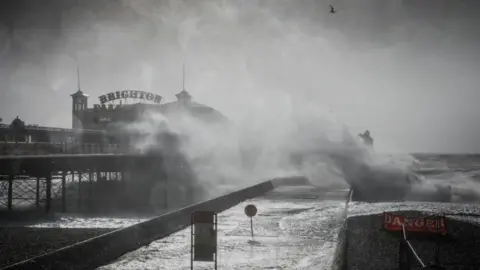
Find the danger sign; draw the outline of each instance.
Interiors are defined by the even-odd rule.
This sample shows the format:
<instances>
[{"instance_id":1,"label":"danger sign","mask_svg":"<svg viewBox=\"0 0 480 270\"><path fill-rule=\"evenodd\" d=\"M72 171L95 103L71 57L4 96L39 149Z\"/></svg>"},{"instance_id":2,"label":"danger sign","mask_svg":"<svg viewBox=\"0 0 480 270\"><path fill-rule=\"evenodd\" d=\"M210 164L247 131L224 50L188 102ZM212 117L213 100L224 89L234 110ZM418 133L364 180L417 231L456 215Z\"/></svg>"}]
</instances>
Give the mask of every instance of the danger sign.
<instances>
[{"instance_id":1,"label":"danger sign","mask_svg":"<svg viewBox=\"0 0 480 270\"><path fill-rule=\"evenodd\" d=\"M421 218L411 218L400 215L396 215L392 213L384 213L383 224L384 229L391 231L403 231L403 225L405 225L405 229L410 232L417 232L432 233L447 234L447 231L445 219L443 216L432 216Z\"/></svg>"}]
</instances>

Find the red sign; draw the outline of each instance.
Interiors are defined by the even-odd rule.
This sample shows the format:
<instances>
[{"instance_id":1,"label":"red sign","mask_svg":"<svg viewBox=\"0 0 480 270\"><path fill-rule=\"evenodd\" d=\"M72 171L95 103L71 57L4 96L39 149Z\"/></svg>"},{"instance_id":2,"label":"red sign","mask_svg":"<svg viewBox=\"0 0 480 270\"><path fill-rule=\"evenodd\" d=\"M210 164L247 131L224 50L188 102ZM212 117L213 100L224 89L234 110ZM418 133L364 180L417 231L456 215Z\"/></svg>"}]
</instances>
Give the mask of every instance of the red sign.
<instances>
[{"instance_id":1,"label":"red sign","mask_svg":"<svg viewBox=\"0 0 480 270\"><path fill-rule=\"evenodd\" d=\"M447 230L444 216L433 216L422 218L411 218L403 216L390 213L384 213L384 221L383 219L384 228L389 231L402 231L402 225L405 224L406 231L411 232L437 233L443 234L447 234Z\"/></svg>"}]
</instances>

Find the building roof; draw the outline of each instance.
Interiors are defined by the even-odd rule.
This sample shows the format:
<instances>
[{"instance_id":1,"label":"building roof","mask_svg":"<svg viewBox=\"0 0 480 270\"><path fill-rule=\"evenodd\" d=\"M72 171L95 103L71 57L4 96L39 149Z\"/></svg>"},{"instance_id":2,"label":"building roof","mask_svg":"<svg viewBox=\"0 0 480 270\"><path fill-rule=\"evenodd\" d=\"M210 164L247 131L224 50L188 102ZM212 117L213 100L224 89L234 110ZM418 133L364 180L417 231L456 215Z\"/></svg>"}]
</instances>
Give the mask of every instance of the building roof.
<instances>
[{"instance_id":1,"label":"building roof","mask_svg":"<svg viewBox=\"0 0 480 270\"><path fill-rule=\"evenodd\" d=\"M85 94L83 91L79 90L78 91L70 95L73 97L89 97L89 95Z\"/></svg>"},{"instance_id":2,"label":"building roof","mask_svg":"<svg viewBox=\"0 0 480 270\"><path fill-rule=\"evenodd\" d=\"M209 106L199 103L191 101L187 102L177 101L166 103L161 105L161 109L163 113L167 115L169 114L181 112L186 112L203 119L208 120L224 121L228 121L228 118L221 113L217 110Z\"/></svg>"},{"instance_id":3,"label":"building roof","mask_svg":"<svg viewBox=\"0 0 480 270\"><path fill-rule=\"evenodd\" d=\"M191 96L186 90L182 90L181 92L175 95L179 101L182 100L190 100L191 98Z\"/></svg>"}]
</instances>

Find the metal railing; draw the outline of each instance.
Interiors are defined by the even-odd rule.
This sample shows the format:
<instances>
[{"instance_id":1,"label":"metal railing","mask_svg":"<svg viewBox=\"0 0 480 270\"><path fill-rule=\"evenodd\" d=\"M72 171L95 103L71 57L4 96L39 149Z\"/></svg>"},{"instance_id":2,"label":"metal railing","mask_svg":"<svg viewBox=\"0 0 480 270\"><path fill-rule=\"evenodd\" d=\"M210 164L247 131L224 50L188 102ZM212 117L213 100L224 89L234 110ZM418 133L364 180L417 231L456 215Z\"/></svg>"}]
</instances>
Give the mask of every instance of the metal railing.
<instances>
[{"instance_id":1,"label":"metal railing","mask_svg":"<svg viewBox=\"0 0 480 270\"><path fill-rule=\"evenodd\" d=\"M69 143L64 142L60 143L0 143L0 155L27 155L62 154L110 154L130 152L129 149L118 144L105 144L83 143Z\"/></svg>"},{"instance_id":2,"label":"metal railing","mask_svg":"<svg viewBox=\"0 0 480 270\"><path fill-rule=\"evenodd\" d=\"M63 132L67 132L74 133L72 132L93 133L105 133L105 131L104 130L84 129L74 129L66 128L54 127L50 127L35 125L24 125L26 126L22 127L23 129L28 130L49 131ZM0 130L5 130L12 129L15 127L13 127L9 124L0 124Z\"/></svg>"}]
</instances>

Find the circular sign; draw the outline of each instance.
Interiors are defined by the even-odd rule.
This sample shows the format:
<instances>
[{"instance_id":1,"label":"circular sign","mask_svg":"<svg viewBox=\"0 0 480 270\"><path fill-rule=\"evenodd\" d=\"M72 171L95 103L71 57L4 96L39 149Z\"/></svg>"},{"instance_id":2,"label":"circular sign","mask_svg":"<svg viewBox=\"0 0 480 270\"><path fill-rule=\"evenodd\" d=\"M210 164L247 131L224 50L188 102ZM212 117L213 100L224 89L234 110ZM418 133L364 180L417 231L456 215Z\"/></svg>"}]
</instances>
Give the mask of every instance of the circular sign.
<instances>
[{"instance_id":1,"label":"circular sign","mask_svg":"<svg viewBox=\"0 0 480 270\"><path fill-rule=\"evenodd\" d=\"M248 217L252 217L256 215L257 213L257 209L255 205L251 204L250 204L246 206L244 211L245 213Z\"/></svg>"}]
</instances>

